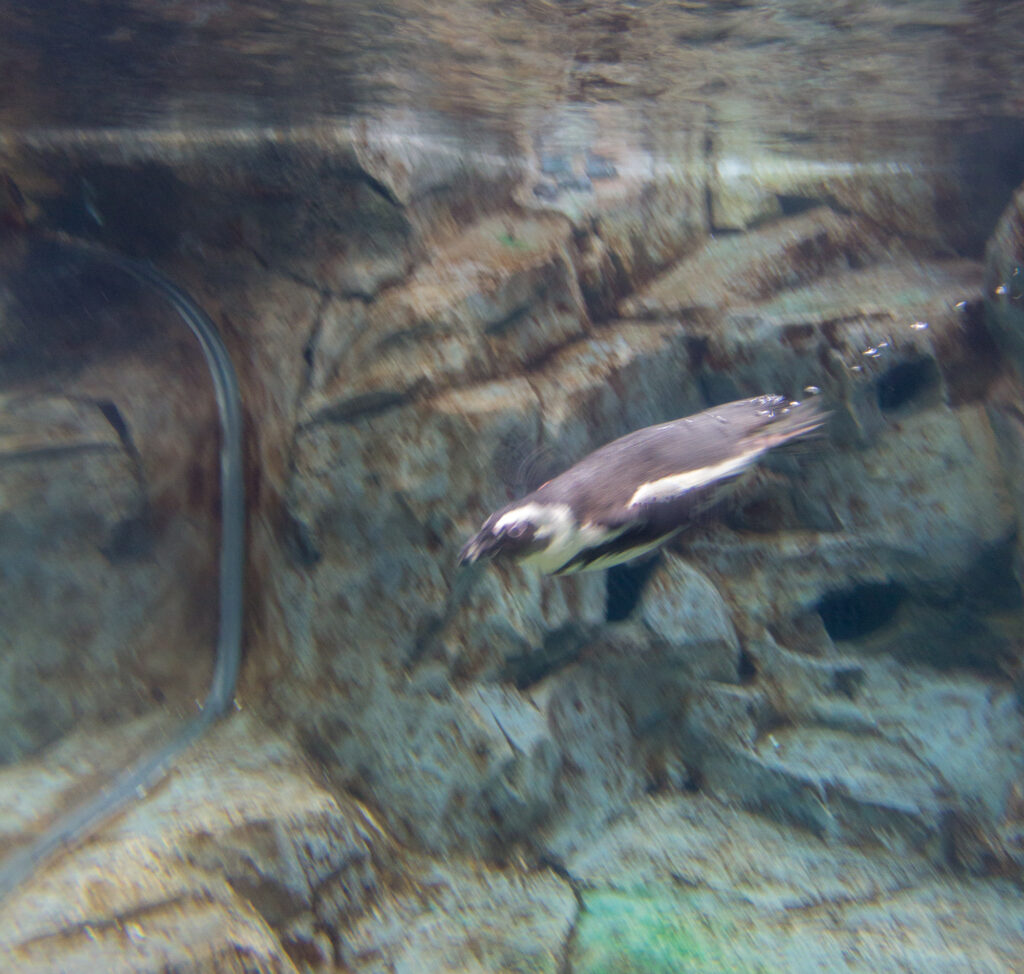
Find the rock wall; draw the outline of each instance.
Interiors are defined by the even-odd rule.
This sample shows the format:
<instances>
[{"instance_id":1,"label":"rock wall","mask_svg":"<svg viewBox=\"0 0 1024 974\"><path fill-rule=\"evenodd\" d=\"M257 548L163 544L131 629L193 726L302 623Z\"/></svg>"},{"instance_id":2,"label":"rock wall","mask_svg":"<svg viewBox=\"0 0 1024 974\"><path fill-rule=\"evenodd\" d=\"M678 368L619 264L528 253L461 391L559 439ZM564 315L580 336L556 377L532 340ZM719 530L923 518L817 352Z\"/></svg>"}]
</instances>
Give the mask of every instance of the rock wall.
<instances>
[{"instance_id":1,"label":"rock wall","mask_svg":"<svg viewBox=\"0 0 1024 974\"><path fill-rule=\"evenodd\" d=\"M210 680L216 604L209 591L216 571L217 448L212 396L204 387L202 360L185 327L169 309L112 269L48 241L11 238L2 247L4 310L0 327L0 571L6 595L0 614L3 684L0 702L0 760L6 763L25 757L81 723L118 721L164 705L193 711Z\"/></svg>"},{"instance_id":2,"label":"rock wall","mask_svg":"<svg viewBox=\"0 0 1024 974\"><path fill-rule=\"evenodd\" d=\"M1011 382L985 322L981 265L931 255L895 229L822 206L735 237L678 240L678 256L655 275L630 276L621 238L605 237L599 207L582 226L510 211L465 225L378 300L319 333L310 383L302 394L281 524L290 561L273 573L279 642L290 641L294 653L266 687L287 723L298 711L301 737L347 788L374 801L402 837L437 853L459 849L490 856L524 839L559 858L646 789L690 785L852 841L901 841L941 861L963 817L995 831L1023 769L1012 680L1019 662L1021 598L1013 568L1017 526L1013 481L991 419L994 397ZM737 397L775 391L802 396L813 386L832 410L827 442L774 462L723 517L684 536L644 580L624 571L552 581L509 566L459 574L452 563L457 546L487 512L586 451L630 429ZM955 681L956 708L997 707L998 718L964 718L978 733L972 740L949 735L949 716L931 716L928 704L898 706L885 689L897 675L919 681L922 702ZM595 238L606 251L619 294L593 315L583 282ZM963 761L990 773L959 777Z\"/></svg>"},{"instance_id":3,"label":"rock wall","mask_svg":"<svg viewBox=\"0 0 1024 974\"><path fill-rule=\"evenodd\" d=\"M246 402L250 551L246 656L238 702L248 711L125 820L51 870L14 905L11 945L28 965L104 964L131 939L135 970L180 969L353 970L670 970L685 955L712 969L836 966L856 942L880 969L930 970L936 926L957 913L949 970L986 941L985 970L1012 971L1019 939L1003 877L1021 880L1022 789L1021 398L1014 276L1019 261L1020 194L993 238L986 268L971 241L990 232L960 207L972 189L954 167L886 169L881 158L828 167L752 149L749 173L735 170L728 133L709 120L666 157L623 137L614 107L593 109L579 126L525 126L505 158L397 136L385 125L321 126L279 137L109 136L3 145L9 247L23 246L25 227L73 229L159 263L209 310L235 356ZM5 657L14 681L56 672L44 721L13 696L2 704L14 760L80 721L88 728L140 711L140 684L188 701L213 634L193 607L209 607L215 487L192 464L213 449L203 373L176 343L162 349L188 380L171 404L151 397L162 370L128 346L60 369L57 391L10 314L0 325L0 361L19 391L4 407L20 432L3 442L4 570L25 600L44 575L75 634L46 655L26 615L6 608L19 653ZM510 565L458 572L457 548L488 512L618 434L738 397L769 393L822 396L831 414L826 438L772 460L723 513L686 531L653 564L547 580ZM90 698L97 667L123 676L127 625L150 625L153 669ZM98 891L77 915L52 906L109 862L139 882ZM147 511L162 510L160 557L138 541ZM886 958L885 921L895 915L907 936L904 955ZM58 585L100 576L121 586L83 595ZM844 931L823 934L820 906L842 911ZM125 921L144 902L143 947ZM206 597L174 602L183 575ZM84 482L105 501L81 510ZM784 917L805 910L797 935ZM974 877L953 885L940 869Z\"/></svg>"}]
</instances>

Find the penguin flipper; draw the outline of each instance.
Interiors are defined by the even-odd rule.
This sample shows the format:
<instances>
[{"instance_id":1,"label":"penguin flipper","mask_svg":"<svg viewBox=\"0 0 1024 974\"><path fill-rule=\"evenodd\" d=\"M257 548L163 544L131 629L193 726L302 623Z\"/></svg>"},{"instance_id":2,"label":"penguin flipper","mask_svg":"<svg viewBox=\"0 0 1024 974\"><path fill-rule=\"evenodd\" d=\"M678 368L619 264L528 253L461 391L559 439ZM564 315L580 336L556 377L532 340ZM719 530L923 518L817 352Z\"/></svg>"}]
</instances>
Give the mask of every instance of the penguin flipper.
<instances>
[{"instance_id":1,"label":"penguin flipper","mask_svg":"<svg viewBox=\"0 0 1024 974\"><path fill-rule=\"evenodd\" d=\"M624 511L621 516L612 516L590 523L602 529L603 536L577 553L551 575L571 574L576 572L598 570L628 561L657 547L678 530L678 526L665 527L633 514L627 517Z\"/></svg>"}]
</instances>

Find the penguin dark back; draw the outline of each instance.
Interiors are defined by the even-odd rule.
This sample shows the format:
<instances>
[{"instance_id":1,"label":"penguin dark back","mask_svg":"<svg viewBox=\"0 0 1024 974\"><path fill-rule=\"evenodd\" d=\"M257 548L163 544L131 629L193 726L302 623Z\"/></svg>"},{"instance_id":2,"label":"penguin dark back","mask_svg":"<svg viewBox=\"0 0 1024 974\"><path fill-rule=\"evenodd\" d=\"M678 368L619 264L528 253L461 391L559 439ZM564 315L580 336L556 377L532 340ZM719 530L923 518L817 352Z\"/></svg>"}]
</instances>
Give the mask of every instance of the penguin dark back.
<instances>
[{"instance_id":1,"label":"penguin dark back","mask_svg":"<svg viewBox=\"0 0 1024 974\"><path fill-rule=\"evenodd\" d=\"M769 451L820 432L828 417L817 398L798 403L777 395L766 395L720 405L685 418L640 429L604 445L526 496L492 513L460 552L460 564L466 565L490 558L508 558L553 575L604 569L653 551L721 501L738 479Z\"/></svg>"}]
</instances>

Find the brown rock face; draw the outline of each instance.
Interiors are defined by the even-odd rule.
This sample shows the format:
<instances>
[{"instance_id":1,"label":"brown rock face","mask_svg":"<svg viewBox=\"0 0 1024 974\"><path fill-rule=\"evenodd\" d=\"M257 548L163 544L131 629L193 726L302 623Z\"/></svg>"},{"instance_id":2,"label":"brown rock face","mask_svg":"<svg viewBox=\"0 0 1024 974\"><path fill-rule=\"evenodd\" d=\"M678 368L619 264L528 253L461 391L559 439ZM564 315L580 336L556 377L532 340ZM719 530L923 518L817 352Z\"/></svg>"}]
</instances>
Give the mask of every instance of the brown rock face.
<instances>
[{"instance_id":1,"label":"brown rock face","mask_svg":"<svg viewBox=\"0 0 1024 974\"><path fill-rule=\"evenodd\" d=\"M586 316L569 251L569 229L562 220L507 218L490 219L470 227L438 248L429 262L418 268L406 285L393 288L372 305L357 332L346 343L343 352L324 351L336 362L332 372L322 377L323 387L315 390L326 401L319 408L315 397L308 407L313 419L323 416L345 419L402 402L411 397L472 379L483 379L526 368L581 333Z\"/></svg>"},{"instance_id":2,"label":"brown rock face","mask_svg":"<svg viewBox=\"0 0 1024 974\"><path fill-rule=\"evenodd\" d=\"M738 237L732 236L707 241L701 249L623 303L621 310L625 317L657 318L698 315L702 311L721 311L737 304L761 301L804 282L822 277L831 269L840 270L863 263L880 250L866 225L843 217L828 209L816 209L808 213Z\"/></svg>"}]
</instances>

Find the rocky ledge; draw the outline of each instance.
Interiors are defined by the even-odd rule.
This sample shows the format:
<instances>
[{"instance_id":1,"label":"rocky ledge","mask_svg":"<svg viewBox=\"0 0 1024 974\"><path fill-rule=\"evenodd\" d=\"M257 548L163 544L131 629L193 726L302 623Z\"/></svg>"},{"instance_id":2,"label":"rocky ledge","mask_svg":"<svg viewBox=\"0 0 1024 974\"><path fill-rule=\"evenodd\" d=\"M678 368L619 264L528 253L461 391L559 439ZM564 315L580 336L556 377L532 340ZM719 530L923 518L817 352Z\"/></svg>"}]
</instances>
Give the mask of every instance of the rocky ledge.
<instances>
[{"instance_id":1,"label":"rocky ledge","mask_svg":"<svg viewBox=\"0 0 1024 974\"><path fill-rule=\"evenodd\" d=\"M162 786L84 847L69 851L0 907L0 948L26 974L65 970L154 971L366 972L666 972L682 970L772 972L821 970L1012 971L1024 946L1016 887L1004 880L955 878L918 857L883 844L853 849L730 807L698 793L638 797L624 814L556 868L530 855L491 865L457 855L435 860L399 845L369 808L326 787L301 751L245 714L222 726L178 762ZM127 725L97 742L74 736L62 745L61 763L48 758L0 773L2 787L44 793L59 766L100 745L105 754L117 753L151 725ZM3 821L3 840L10 839L12 822Z\"/></svg>"}]
</instances>

